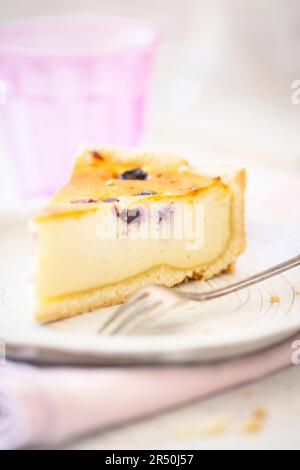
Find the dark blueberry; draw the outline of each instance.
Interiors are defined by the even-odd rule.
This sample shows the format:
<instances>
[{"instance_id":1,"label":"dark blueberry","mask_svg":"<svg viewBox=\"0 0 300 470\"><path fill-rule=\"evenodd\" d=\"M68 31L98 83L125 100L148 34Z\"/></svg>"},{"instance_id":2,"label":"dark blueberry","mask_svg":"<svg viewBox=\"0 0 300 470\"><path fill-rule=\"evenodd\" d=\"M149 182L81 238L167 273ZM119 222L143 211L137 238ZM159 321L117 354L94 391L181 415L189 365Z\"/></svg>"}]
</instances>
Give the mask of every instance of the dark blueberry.
<instances>
[{"instance_id":1,"label":"dark blueberry","mask_svg":"<svg viewBox=\"0 0 300 470\"><path fill-rule=\"evenodd\" d=\"M158 194L156 191L148 190L142 190L144 191L139 191L141 192L137 193L137 196L155 195Z\"/></svg>"},{"instance_id":2,"label":"dark blueberry","mask_svg":"<svg viewBox=\"0 0 300 470\"><path fill-rule=\"evenodd\" d=\"M119 179L128 180L146 180L148 176L148 175L145 171L140 168L133 168L133 169L126 171L119 176Z\"/></svg>"},{"instance_id":3,"label":"dark blueberry","mask_svg":"<svg viewBox=\"0 0 300 470\"><path fill-rule=\"evenodd\" d=\"M127 209L129 210L124 209L124 210L120 212L117 214L122 220L128 224L132 223L133 222L137 222L140 220L141 214L141 210L139 209Z\"/></svg>"},{"instance_id":4,"label":"dark blueberry","mask_svg":"<svg viewBox=\"0 0 300 470\"><path fill-rule=\"evenodd\" d=\"M69 201L73 204L77 204L82 203L82 204L91 203L95 203L99 202L91 198L83 198L81 199Z\"/></svg>"},{"instance_id":5,"label":"dark blueberry","mask_svg":"<svg viewBox=\"0 0 300 470\"><path fill-rule=\"evenodd\" d=\"M106 203L120 202L118 201L120 200L114 197L110 197L105 199L101 202Z\"/></svg>"},{"instance_id":6,"label":"dark blueberry","mask_svg":"<svg viewBox=\"0 0 300 470\"><path fill-rule=\"evenodd\" d=\"M103 158L99 152L93 150L89 152L92 157L97 160L102 161L103 159Z\"/></svg>"}]
</instances>

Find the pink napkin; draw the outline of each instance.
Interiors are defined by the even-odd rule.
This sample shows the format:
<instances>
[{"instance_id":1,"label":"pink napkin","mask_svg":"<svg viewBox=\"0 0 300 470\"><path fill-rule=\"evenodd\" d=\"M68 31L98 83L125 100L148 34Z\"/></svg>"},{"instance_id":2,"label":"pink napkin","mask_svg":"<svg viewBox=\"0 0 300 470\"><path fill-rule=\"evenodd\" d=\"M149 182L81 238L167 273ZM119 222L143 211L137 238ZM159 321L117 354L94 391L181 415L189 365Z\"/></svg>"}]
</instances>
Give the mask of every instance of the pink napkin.
<instances>
[{"instance_id":1,"label":"pink napkin","mask_svg":"<svg viewBox=\"0 0 300 470\"><path fill-rule=\"evenodd\" d=\"M214 393L258 379L292 364L293 342L300 339L299 335L265 351L249 356L216 364L182 367L177 366L138 368L43 368L27 365L8 363L0 367L0 449L13 449L25 446L54 445L73 437L112 425L153 414L198 398L202 398Z\"/></svg>"}]
</instances>

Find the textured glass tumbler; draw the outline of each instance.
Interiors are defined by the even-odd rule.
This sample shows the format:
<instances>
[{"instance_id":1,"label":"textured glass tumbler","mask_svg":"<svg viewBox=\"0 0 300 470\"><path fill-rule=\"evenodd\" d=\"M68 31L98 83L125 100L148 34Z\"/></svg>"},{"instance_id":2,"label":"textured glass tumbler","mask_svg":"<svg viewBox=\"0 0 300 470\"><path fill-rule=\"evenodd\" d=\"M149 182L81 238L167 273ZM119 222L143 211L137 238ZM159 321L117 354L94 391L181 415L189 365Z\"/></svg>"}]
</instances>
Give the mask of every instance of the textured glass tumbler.
<instances>
[{"instance_id":1,"label":"textured glass tumbler","mask_svg":"<svg viewBox=\"0 0 300 470\"><path fill-rule=\"evenodd\" d=\"M152 27L139 21L119 18L56 17L20 21L0 26L0 72L1 94L0 115L8 150L15 163L19 183L23 194L27 197L43 196L53 193L67 178L71 168L74 155L81 144L102 144L133 146L138 144L143 130L146 93L157 39L156 33Z\"/></svg>"}]
</instances>

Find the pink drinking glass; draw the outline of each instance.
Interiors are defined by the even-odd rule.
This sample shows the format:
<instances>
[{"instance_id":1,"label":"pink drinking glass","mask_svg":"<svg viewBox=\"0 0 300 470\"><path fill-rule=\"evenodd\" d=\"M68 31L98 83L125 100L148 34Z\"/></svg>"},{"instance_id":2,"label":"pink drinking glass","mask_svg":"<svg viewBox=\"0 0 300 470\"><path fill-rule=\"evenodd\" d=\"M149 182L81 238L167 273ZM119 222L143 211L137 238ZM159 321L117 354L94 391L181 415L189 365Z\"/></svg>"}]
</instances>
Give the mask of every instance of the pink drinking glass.
<instances>
[{"instance_id":1,"label":"pink drinking glass","mask_svg":"<svg viewBox=\"0 0 300 470\"><path fill-rule=\"evenodd\" d=\"M7 93L0 107L0 115L9 151L15 163L21 189L26 198L52 194L68 177L74 156L80 144L117 145L134 146L138 144L143 131L146 93L157 40L157 33L151 26L136 20L99 17L55 17L19 21L0 25L0 81L5 84Z\"/></svg>"}]
</instances>

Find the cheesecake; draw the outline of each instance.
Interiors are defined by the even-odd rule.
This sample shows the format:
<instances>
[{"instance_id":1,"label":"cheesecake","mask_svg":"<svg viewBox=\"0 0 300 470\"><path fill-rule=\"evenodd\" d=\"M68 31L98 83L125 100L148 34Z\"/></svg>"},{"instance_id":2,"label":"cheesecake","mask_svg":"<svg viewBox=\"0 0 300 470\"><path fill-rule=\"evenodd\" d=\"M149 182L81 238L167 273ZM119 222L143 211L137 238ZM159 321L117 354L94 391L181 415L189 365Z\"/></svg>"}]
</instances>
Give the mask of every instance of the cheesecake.
<instances>
[{"instance_id":1,"label":"cheesecake","mask_svg":"<svg viewBox=\"0 0 300 470\"><path fill-rule=\"evenodd\" d=\"M207 279L233 268L236 258L245 248L244 210L245 170L238 167L213 165L192 167L185 158L162 152L103 147L105 148L86 148L76 157L74 167L69 180L34 217L33 226L36 241L34 294L35 302L34 320L42 323L61 319L123 302L139 288L150 285L174 286L190 279Z\"/></svg>"}]
</instances>

